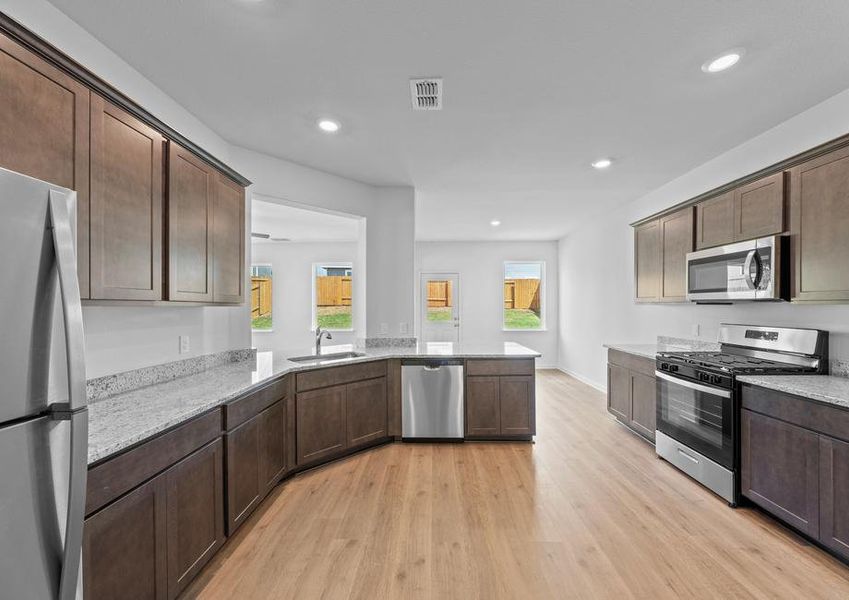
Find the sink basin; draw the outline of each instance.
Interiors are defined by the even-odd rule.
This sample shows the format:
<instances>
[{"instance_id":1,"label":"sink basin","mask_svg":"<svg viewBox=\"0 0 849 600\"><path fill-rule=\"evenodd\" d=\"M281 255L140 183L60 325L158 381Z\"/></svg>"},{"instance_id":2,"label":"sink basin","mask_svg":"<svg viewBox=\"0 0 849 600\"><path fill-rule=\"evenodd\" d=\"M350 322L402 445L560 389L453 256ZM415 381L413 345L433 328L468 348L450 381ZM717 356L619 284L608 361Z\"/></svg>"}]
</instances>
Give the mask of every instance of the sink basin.
<instances>
[{"instance_id":1,"label":"sink basin","mask_svg":"<svg viewBox=\"0 0 849 600\"><path fill-rule=\"evenodd\" d=\"M346 351L347 352L342 352L317 355L308 355L288 358L289 361L302 363L311 362L320 363L361 357L365 356L365 353Z\"/></svg>"}]
</instances>

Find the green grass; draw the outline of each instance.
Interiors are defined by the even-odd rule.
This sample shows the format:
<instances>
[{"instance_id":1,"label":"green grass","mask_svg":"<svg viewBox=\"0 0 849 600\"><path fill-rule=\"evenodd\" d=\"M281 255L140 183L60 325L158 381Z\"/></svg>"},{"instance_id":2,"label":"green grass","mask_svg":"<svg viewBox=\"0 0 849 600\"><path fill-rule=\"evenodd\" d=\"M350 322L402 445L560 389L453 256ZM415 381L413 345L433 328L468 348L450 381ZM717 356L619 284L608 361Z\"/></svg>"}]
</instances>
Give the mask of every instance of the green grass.
<instances>
[{"instance_id":1,"label":"green grass","mask_svg":"<svg viewBox=\"0 0 849 600\"><path fill-rule=\"evenodd\" d=\"M268 330L272 329L272 317L273 316L269 315L257 317L252 319L252 329L257 330Z\"/></svg>"},{"instance_id":2,"label":"green grass","mask_svg":"<svg viewBox=\"0 0 849 600\"><path fill-rule=\"evenodd\" d=\"M330 306L328 307L318 307L316 316L317 320L317 325L323 329L352 329L352 311L350 306Z\"/></svg>"},{"instance_id":3,"label":"green grass","mask_svg":"<svg viewBox=\"0 0 849 600\"><path fill-rule=\"evenodd\" d=\"M537 329L541 328L541 319L539 314L529 309L504 309L504 329Z\"/></svg>"},{"instance_id":4,"label":"green grass","mask_svg":"<svg viewBox=\"0 0 849 600\"><path fill-rule=\"evenodd\" d=\"M430 307L427 311L427 320L441 322L453 320L453 311L451 307Z\"/></svg>"}]
</instances>

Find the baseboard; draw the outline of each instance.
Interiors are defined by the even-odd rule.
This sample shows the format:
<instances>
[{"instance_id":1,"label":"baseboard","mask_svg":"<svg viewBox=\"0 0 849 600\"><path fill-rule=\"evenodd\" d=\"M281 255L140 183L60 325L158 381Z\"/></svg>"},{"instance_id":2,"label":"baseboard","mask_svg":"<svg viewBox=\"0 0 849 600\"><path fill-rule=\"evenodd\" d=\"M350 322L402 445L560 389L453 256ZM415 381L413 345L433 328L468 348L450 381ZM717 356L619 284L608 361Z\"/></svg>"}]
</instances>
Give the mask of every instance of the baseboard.
<instances>
[{"instance_id":1,"label":"baseboard","mask_svg":"<svg viewBox=\"0 0 849 600\"><path fill-rule=\"evenodd\" d=\"M557 369L559 368L555 365L546 365L539 364L535 365L535 370L544 370Z\"/></svg>"},{"instance_id":2,"label":"baseboard","mask_svg":"<svg viewBox=\"0 0 849 600\"><path fill-rule=\"evenodd\" d=\"M558 366L553 368L559 371L574 378L583 383L601 392L606 394L607 391L606 386L600 385L585 377L581 375L566 369Z\"/></svg>"}]
</instances>

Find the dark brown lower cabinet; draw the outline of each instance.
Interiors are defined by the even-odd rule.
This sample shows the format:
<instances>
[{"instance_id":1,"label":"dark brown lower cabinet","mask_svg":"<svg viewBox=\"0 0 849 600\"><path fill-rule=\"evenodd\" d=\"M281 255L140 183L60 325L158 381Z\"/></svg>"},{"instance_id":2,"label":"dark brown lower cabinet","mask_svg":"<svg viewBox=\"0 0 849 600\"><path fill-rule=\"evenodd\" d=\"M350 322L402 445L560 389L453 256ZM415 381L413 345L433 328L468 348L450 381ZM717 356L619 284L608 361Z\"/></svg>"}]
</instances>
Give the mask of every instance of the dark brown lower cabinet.
<instances>
[{"instance_id":1,"label":"dark brown lower cabinet","mask_svg":"<svg viewBox=\"0 0 849 600\"><path fill-rule=\"evenodd\" d=\"M84 527L84 592L87 600L123 598L145 600L174 599L208 561L224 542L222 444L219 438L191 454L166 471L86 519Z\"/></svg>"},{"instance_id":2,"label":"dark brown lower cabinet","mask_svg":"<svg viewBox=\"0 0 849 600\"><path fill-rule=\"evenodd\" d=\"M297 462L299 466L328 459L344 452L346 448L347 431L345 411L346 407L346 385L340 385L297 394L296 412Z\"/></svg>"},{"instance_id":3,"label":"dark brown lower cabinet","mask_svg":"<svg viewBox=\"0 0 849 600\"><path fill-rule=\"evenodd\" d=\"M471 376L466 378L466 436L472 438L512 438L518 436L530 436L535 434L535 395L533 375L503 375L501 376Z\"/></svg>"},{"instance_id":4,"label":"dark brown lower cabinet","mask_svg":"<svg viewBox=\"0 0 849 600\"><path fill-rule=\"evenodd\" d=\"M821 435L819 438L820 526L819 540L826 546L844 558L849 560L849 443Z\"/></svg>"},{"instance_id":5,"label":"dark brown lower cabinet","mask_svg":"<svg viewBox=\"0 0 849 600\"><path fill-rule=\"evenodd\" d=\"M167 593L166 538L166 505L165 482L164 477L156 477L85 520L83 550L83 580L85 599L90 600L110 600L116 598L131 600L165 600Z\"/></svg>"},{"instance_id":6,"label":"dark brown lower cabinet","mask_svg":"<svg viewBox=\"0 0 849 600\"><path fill-rule=\"evenodd\" d=\"M347 435L346 442L348 447L354 447L387 437L387 391L385 378L381 378L346 385L346 415Z\"/></svg>"},{"instance_id":7,"label":"dark brown lower cabinet","mask_svg":"<svg viewBox=\"0 0 849 600\"><path fill-rule=\"evenodd\" d=\"M743 409L741 423L741 468L742 494L766 510L803 532L816 538L819 533L819 437L815 432L757 413Z\"/></svg>"},{"instance_id":8,"label":"dark brown lower cabinet","mask_svg":"<svg viewBox=\"0 0 849 600\"><path fill-rule=\"evenodd\" d=\"M166 494L167 578L169 599L175 598L199 572L224 542L223 461L222 442L220 438L192 454L165 472Z\"/></svg>"},{"instance_id":9,"label":"dark brown lower cabinet","mask_svg":"<svg viewBox=\"0 0 849 600\"><path fill-rule=\"evenodd\" d=\"M644 357L625 353L611 349L609 353L607 403L608 411L621 422L640 435L653 442L655 438L656 414L656 381L654 375L654 361Z\"/></svg>"},{"instance_id":10,"label":"dark brown lower cabinet","mask_svg":"<svg viewBox=\"0 0 849 600\"><path fill-rule=\"evenodd\" d=\"M226 448L227 483L227 531L230 536L253 511L267 494L282 478L286 469L286 399L282 399L225 434Z\"/></svg>"}]
</instances>

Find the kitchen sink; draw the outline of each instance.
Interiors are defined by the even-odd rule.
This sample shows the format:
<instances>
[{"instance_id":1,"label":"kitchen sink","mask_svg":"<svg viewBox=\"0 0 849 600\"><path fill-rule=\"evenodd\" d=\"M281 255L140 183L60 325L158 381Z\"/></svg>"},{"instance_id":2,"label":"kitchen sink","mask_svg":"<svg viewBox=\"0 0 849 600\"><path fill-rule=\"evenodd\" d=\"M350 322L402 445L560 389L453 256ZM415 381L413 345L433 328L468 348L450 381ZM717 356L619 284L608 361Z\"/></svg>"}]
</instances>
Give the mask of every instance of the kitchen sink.
<instances>
[{"instance_id":1,"label":"kitchen sink","mask_svg":"<svg viewBox=\"0 0 849 600\"><path fill-rule=\"evenodd\" d=\"M299 362L303 363L310 362L320 363L361 357L365 356L365 353L346 351L347 352L342 352L317 355L308 355L288 358L287 360L294 362Z\"/></svg>"}]
</instances>

